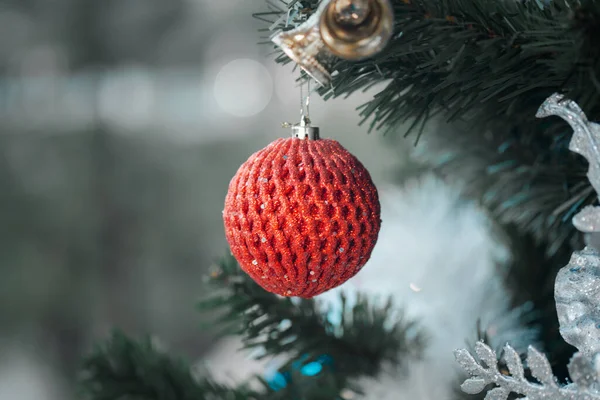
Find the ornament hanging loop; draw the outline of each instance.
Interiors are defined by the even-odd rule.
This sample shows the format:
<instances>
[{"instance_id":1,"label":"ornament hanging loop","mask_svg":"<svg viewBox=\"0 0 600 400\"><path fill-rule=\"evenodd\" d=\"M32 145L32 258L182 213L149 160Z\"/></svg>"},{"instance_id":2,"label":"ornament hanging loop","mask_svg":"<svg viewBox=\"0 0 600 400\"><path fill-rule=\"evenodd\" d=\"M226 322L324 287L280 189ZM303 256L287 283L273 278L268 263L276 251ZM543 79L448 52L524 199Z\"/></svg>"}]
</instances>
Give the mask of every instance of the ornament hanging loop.
<instances>
[{"instance_id":1,"label":"ornament hanging loop","mask_svg":"<svg viewBox=\"0 0 600 400\"><path fill-rule=\"evenodd\" d=\"M310 76L322 86L330 85L331 77L330 66L337 57L352 61L370 57L381 51L389 41L393 32L393 10L389 0L323 0L318 8L307 21L292 30L280 32L271 39L279 47Z\"/></svg>"},{"instance_id":2,"label":"ornament hanging loop","mask_svg":"<svg viewBox=\"0 0 600 400\"><path fill-rule=\"evenodd\" d=\"M300 124L291 125L292 137L300 139L315 140L319 140L319 128L311 126L310 113L310 80L307 80L307 93L305 98L304 93L304 81L300 86L300 103L301 107L300 114Z\"/></svg>"}]
</instances>

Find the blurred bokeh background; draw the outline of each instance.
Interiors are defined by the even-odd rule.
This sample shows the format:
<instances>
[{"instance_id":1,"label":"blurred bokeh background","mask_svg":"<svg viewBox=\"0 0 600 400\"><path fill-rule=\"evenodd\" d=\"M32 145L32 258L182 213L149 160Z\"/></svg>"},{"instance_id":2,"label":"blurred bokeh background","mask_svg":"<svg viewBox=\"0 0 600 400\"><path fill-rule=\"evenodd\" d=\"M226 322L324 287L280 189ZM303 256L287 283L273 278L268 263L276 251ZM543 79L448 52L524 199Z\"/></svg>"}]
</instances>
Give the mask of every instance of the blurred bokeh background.
<instances>
[{"instance_id":1,"label":"blurred bokeh background","mask_svg":"<svg viewBox=\"0 0 600 400\"><path fill-rule=\"evenodd\" d=\"M204 274L213 261L227 251L220 218L228 183L240 164L253 152L289 132L281 129L281 121L298 121L300 92L295 82L299 72L274 64L270 45L259 46L261 24L250 15L266 7L261 0L0 0L0 400L66 400L74 398L73 385L82 355L115 326L134 334L152 334L188 359L200 359L218 340L199 329L201 317L194 310ZM338 139L368 167L377 184L397 178L397 173L411 163L406 155L412 144L367 134L354 109L370 96L362 93L349 99L324 102L313 96L310 116L326 136Z\"/></svg>"}]
</instances>

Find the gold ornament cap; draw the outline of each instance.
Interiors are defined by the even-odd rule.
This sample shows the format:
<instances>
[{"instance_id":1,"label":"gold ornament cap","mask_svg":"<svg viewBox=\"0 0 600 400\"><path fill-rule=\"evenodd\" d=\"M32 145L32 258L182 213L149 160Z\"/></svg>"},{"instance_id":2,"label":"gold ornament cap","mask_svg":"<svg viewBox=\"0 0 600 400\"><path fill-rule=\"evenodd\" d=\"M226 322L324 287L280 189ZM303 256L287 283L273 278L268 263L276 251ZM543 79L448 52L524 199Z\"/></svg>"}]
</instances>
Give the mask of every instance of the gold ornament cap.
<instances>
[{"instance_id":1,"label":"gold ornament cap","mask_svg":"<svg viewBox=\"0 0 600 400\"><path fill-rule=\"evenodd\" d=\"M320 27L321 38L333 55L348 60L358 60L372 56L380 52L388 42L393 32L393 11L389 0L333 0L321 16Z\"/></svg>"},{"instance_id":2,"label":"gold ornament cap","mask_svg":"<svg viewBox=\"0 0 600 400\"><path fill-rule=\"evenodd\" d=\"M310 76L322 86L329 85L331 78L330 67L336 57L351 60L358 60L370 57L381 51L389 41L393 32L393 11L389 0L323 0L317 9L308 20L292 30L279 32L271 40L278 46Z\"/></svg>"}]
</instances>

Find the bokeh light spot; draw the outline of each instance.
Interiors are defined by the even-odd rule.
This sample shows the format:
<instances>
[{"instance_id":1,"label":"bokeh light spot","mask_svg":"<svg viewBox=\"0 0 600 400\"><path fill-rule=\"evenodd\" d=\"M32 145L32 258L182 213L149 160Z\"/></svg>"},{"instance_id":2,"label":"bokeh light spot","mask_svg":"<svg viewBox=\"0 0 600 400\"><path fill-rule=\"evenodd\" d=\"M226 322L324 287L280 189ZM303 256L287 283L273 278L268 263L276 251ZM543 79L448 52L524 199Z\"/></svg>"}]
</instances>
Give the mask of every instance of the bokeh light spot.
<instances>
[{"instance_id":1,"label":"bokeh light spot","mask_svg":"<svg viewBox=\"0 0 600 400\"><path fill-rule=\"evenodd\" d=\"M268 70L259 62L249 59L236 59L222 67L216 77L214 85L214 96L219 106L227 113L239 117L248 117L256 115L265 109L271 100L273 91L273 84L271 76Z\"/></svg>"}]
</instances>

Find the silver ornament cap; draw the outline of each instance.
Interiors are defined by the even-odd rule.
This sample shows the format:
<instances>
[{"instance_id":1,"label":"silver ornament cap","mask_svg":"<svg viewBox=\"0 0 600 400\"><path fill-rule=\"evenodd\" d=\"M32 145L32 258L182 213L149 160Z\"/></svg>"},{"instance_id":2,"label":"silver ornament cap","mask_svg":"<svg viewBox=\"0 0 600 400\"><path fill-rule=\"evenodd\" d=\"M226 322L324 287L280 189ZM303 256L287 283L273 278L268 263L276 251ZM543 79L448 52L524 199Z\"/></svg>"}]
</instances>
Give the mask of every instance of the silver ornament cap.
<instances>
[{"instance_id":1,"label":"silver ornament cap","mask_svg":"<svg viewBox=\"0 0 600 400\"><path fill-rule=\"evenodd\" d=\"M311 125L311 121L308 117L303 115L299 124L294 124L284 123L283 126L285 128L291 128L291 136L298 139L307 140L319 140L320 138L319 132L320 132L319 128Z\"/></svg>"}]
</instances>

